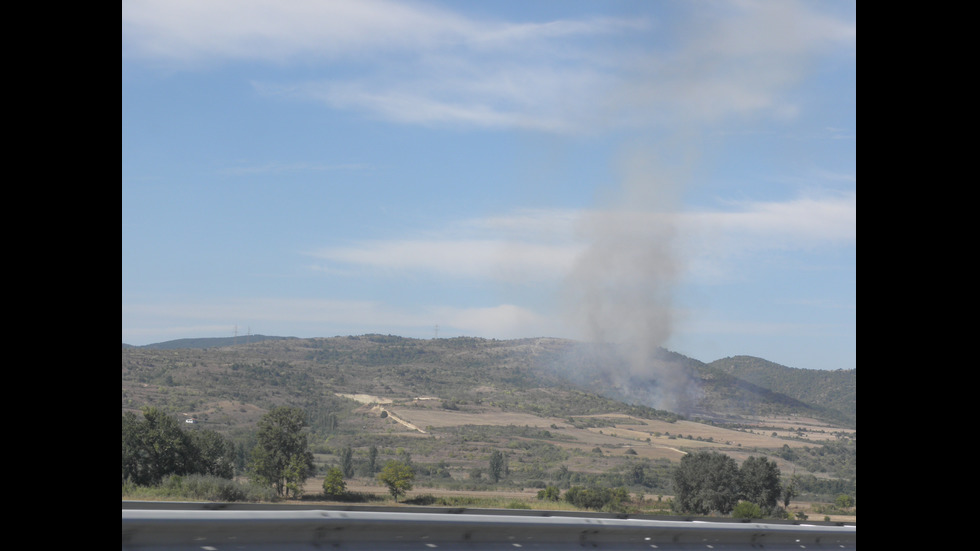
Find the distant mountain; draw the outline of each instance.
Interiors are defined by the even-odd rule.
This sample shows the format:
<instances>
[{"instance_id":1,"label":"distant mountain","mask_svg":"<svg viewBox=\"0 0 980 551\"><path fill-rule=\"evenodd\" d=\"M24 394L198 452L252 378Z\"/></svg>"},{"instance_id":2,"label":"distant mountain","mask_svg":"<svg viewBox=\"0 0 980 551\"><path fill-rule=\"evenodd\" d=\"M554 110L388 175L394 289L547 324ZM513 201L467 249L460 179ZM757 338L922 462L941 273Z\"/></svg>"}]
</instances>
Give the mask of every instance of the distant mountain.
<instances>
[{"instance_id":1,"label":"distant mountain","mask_svg":"<svg viewBox=\"0 0 980 551\"><path fill-rule=\"evenodd\" d=\"M295 339L295 337L282 337L258 335L246 335L248 336L205 338L186 338L139 346L129 345L124 343L122 348L138 348L163 350L182 349L199 349L216 348L248 344L261 342L267 340L282 340Z\"/></svg>"},{"instance_id":2,"label":"distant mountain","mask_svg":"<svg viewBox=\"0 0 980 551\"><path fill-rule=\"evenodd\" d=\"M856 371L824 371L791 368L750 356L737 356L706 363L660 348L640 368L632 367L629 352L603 345L588 345L569 340L548 338L501 340L464 337L443 339L413 339L387 335L370 335L309 339L252 335L238 337L183 339L137 347L123 346L123 393L132 404L159 400L152 393L171 388L158 396L200 403L199 389L206 389L207 401L236 400L267 407L274 402L295 402L313 407L337 393L366 393L388 396L435 396L448 401L490 402L509 409L547 415L578 415L607 411L628 412L646 417L686 416L720 419L736 415L802 414L850 426L856 426ZM154 355L166 349L168 356ZM321 403L326 410L335 405Z\"/></svg>"}]
</instances>

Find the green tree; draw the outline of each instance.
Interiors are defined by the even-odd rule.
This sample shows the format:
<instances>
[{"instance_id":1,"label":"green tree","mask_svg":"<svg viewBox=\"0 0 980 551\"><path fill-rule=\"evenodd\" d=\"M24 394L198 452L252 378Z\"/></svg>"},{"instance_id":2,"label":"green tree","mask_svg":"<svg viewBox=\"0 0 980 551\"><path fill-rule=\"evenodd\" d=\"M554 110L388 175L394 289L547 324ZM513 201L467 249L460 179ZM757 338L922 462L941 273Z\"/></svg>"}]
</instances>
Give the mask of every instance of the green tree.
<instances>
[{"instance_id":1,"label":"green tree","mask_svg":"<svg viewBox=\"0 0 980 551\"><path fill-rule=\"evenodd\" d=\"M494 450L491 454L489 464L488 475L492 482L496 483L504 476L507 469L506 459L503 453L498 450Z\"/></svg>"},{"instance_id":2,"label":"green tree","mask_svg":"<svg viewBox=\"0 0 980 551\"><path fill-rule=\"evenodd\" d=\"M234 446L213 430L185 430L182 424L175 417L153 407L147 407L142 410L143 417L139 418L130 411L122 415L122 478L138 485L149 486L159 484L165 476L176 475L201 474L231 479L234 474Z\"/></svg>"},{"instance_id":3,"label":"green tree","mask_svg":"<svg viewBox=\"0 0 980 551\"><path fill-rule=\"evenodd\" d=\"M705 515L714 511L728 515L737 502L740 494L739 487L739 466L733 458L717 452L703 451L697 453L685 455L672 475L675 495L674 504L679 511Z\"/></svg>"},{"instance_id":4,"label":"green tree","mask_svg":"<svg viewBox=\"0 0 980 551\"><path fill-rule=\"evenodd\" d=\"M771 514L777 507L782 489L780 479L780 471L775 462L762 457L753 457L744 460L739 472L741 493L742 499L757 504L765 514Z\"/></svg>"},{"instance_id":5,"label":"green tree","mask_svg":"<svg viewBox=\"0 0 980 551\"><path fill-rule=\"evenodd\" d=\"M313 455L310 449L305 431L306 425L304 412L300 409L284 406L274 408L265 414L258 423L257 444L253 449L250 466L251 476L256 482L273 486L278 496L289 495L288 489L296 496L303 482L312 474L314 468Z\"/></svg>"},{"instance_id":6,"label":"green tree","mask_svg":"<svg viewBox=\"0 0 980 551\"><path fill-rule=\"evenodd\" d=\"M189 431L190 441L192 447L194 466L193 464L192 472L230 479L234 477L235 452L234 445L228 441L216 431L206 429Z\"/></svg>"},{"instance_id":7,"label":"green tree","mask_svg":"<svg viewBox=\"0 0 980 551\"><path fill-rule=\"evenodd\" d=\"M393 460L389 460L376 478L386 486L396 502L402 496L412 489L415 476L414 469L409 465L401 461Z\"/></svg>"},{"instance_id":8,"label":"green tree","mask_svg":"<svg viewBox=\"0 0 980 551\"><path fill-rule=\"evenodd\" d=\"M341 467L344 477L348 478L352 477L354 473L353 452L352 448L348 444L341 452Z\"/></svg>"},{"instance_id":9,"label":"green tree","mask_svg":"<svg viewBox=\"0 0 980 551\"><path fill-rule=\"evenodd\" d=\"M335 466L329 469L324 480L323 485L324 494L328 497L334 498L342 496L346 494L346 484L344 480L343 472L340 468Z\"/></svg>"},{"instance_id":10,"label":"green tree","mask_svg":"<svg viewBox=\"0 0 980 551\"><path fill-rule=\"evenodd\" d=\"M634 463L627 469L626 477L629 483L635 485L643 485L646 479L646 473L643 464L639 463Z\"/></svg>"},{"instance_id":11,"label":"green tree","mask_svg":"<svg viewBox=\"0 0 980 551\"><path fill-rule=\"evenodd\" d=\"M570 484L571 480L572 474L569 470L566 465L562 464L556 470L554 474L554 478L556 481L558 486L561 487L568 488Z\"/></svg>"},{"instance_id":12,"label":"green tree","mask_svg":"<svg viewBox=\"0 0 980 551\"><path fill-rule=\"evenodd\" d=\"M142 463L143 455L139 420L133 412L123 412L122 417L122 483L129 481L139 484L143 483Z\"/></svg>"},{"instance_id":13,"label":"green tree","mask_svg":"<svg viewBox=\"0 0 980 551\"><path fill-rule=\"evenodd\" d=\"M300 497L303 493L303 483L308 477L312 469L307 467L302 457L297 455L291 457L283 473L285 495L294 497L295 498Z\"/></svg>"},{"instance_id":14,"label":"green tree","mask_svg":"<svg viewBox=\"0 0 980 551\"><path fill-rule=\"evenodd\" d=\"M122 415L122 481L128 480L139 485L157 485L166 475L184 475L194 473L195 453L190 437L181 427L176 418L155 407L146 407L142 409L143 419L138 419L135 414L128 412Z\"/></svg>"},{"instance_id":15,"label":"green tree","mask_svg":"<svg viewBox=\"0 0 980 551\"><path fill-rule=\"evenodd\" d=\"M789 507L792 498L797 495L797 475L794 474L791 478L788 484L784 487L782 492L783 500L784 507Z\"/></svg>"},{"instance_id":16,"label":"green tree","mask_svg":"<svg viewBox=\"0 0 980 551\"><path fill-rule=\"evenodd\" d=\"M368 459L368 467L369 473L373 476L378 470L378 450L377 446L373 445L369 448Z\"/></svg>"}]
</instances>

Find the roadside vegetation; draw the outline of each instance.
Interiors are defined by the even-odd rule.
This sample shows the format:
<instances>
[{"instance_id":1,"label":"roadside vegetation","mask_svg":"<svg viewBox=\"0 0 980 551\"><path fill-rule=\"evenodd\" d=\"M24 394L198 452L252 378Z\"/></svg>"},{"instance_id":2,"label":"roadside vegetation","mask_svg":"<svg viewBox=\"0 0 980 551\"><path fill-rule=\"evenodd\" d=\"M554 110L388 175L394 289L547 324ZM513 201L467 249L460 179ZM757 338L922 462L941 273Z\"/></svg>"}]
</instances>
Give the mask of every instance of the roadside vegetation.
<instances>
[{"instance_id":1,"label":"roadside vegetation","mask_svg":"<svg viewBox=\"0 0 980 551\"><path fill-rule=\"evenodd\" d=\"M501 450L477 445L473 450L487 451L477 466L463 471L448 461L416 461L408 448L371 445L357 450L351 446L311 448L306 414L299 408L275 407L259 419L250 452L241 458L235 443L212 431L178 423L177 419L148 406L140 417L128 412L123 417L123 500L187 500L225 502L261 502L304 501L431 506L598 511L623 514L723 516L746 519L807 519L805 514L794 515L787 509L792 499L813 490L839 492L834 500L812 509L827 518L831 515L856 515L853 486L826 486L826 481L810 476L783 475L773 459L752 455L740 464L730 456L712 450L686 454L679 463L663 460L655 461L626 454L604 472L582 472L568 467L576 455L548 442L535 442L529 429L495 427L484 432L473 426L459 432L461 439L475 442L523 433L524 438ZM351 491L348 484L375 481L378 491ZM318 491L310 491L310 479L321 481ZM435 445L430 439L415 438L415 443ZM518 498L498 495L511 489ZM415 445L415 452L426 453L425 445ZM589 452L603 456L601 447ZM389 437L387 445L400 439Z\"/></svg>"}]
</instances>

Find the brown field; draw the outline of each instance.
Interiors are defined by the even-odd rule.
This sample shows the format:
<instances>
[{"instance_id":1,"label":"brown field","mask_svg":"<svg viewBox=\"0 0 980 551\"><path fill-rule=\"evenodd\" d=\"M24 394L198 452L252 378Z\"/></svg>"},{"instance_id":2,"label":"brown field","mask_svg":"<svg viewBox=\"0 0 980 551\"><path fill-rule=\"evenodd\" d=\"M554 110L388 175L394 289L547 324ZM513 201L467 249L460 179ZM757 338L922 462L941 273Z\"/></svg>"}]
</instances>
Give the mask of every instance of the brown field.
<instances>
[{"instance_id":1,"label":"brown field","mask_svg":"<svg viewBox=\"0 0 980 551\"><path fill-rule=\"evenodd\" d=\"M585 452L599 446L606 456L622 455L630 448L640 457L678 461L686 452L679 448L715 448L741 461L753 454L750 450L761 448L806 447L837 438L836 433L852 435L854 431L833 426L810 418L790 416L749 418L741 421L742 427L737 430L683 420L672 423L638 418L622 414L597 415L610 426L583 428L575 428L566 419L539 417L534 415L500 411L489 407L471 407L464 411L443 410L433 401L415 401L407 403L388 403L385 407L390 414L437 437L439 428L466 425L526 426L548 430L556 437L552 444ZM447 495L502 498L525 502L532 507L543 507L536 498L537 490L526 488L520 491L474 492L417 487L407 497L429 494L436 496ZM355 481L349 488L354 491L382 494L386 491L373 480ZM816 513L809 502L792 502L788 508L791 513L804 512L813 520L823 520L824 515ZM574 454L568 463L570 469L588 469L590 461ZM831 515L830 520L836 522L856 522L855 516ZM792 467L774 456L777 466L784 470ZM317 492L322 481L313 485L312 489ZM402 424L401 430L411 431ZM789 440L788 435L798 439Z\"/></svg>"},{"instance_id":2,"label":"brown field","mask_svg":"<svg viewBox=\"0 0 980 551\"><path fill-rule=\"evenodd\" d=\"M577 428L564 419L501 411L495 408L470 406L460 411L442 409L435 400L415 401L396 403L385 402L384 408L393 419L389 426L400 432L439 437L439 429L463 425L526 426L549 431L554 437L549 443L576 451L567 462L570 469L582 471L597 471L608 467L608 461L596 460L593 454L585 454L598 446L608 460L625 455L630 448L639 457L677 461L692 449L717 449L741 462L760 448L805 447L836 438L835 433L852 434L852 430L842 429L810 418L785 416L781 417L742 419L738 430L683 420L672 422L643 419L622 414L609 414L592 416L603 420L602 427ZM528 489L521 493L503 492L514 499L535 498L536 490ZM771 459L786 473L795 467L774 455ZM443 495L439 489L417 489L415 494ZM380 408L374 403L374 414L380 414ZM801 510L807 511L807 504L802 504ZM474 495L489 496L485 491ZM370 488L374 481L366 481ZM786 439L790 434L797 439Z\"/></svg>"},{"instance_id":3,"label":"brown field","mask_svg":"<svg viewBox=\"0 0 980 551\"><path fill-rule=\"evenodd\" d=\"M438 428L466 425L525 426L548 430L558 438L554 443L561 446L582 449L591 449L597 446L614 449L610 453L622 453L631 447L639 456L653 459L662 458L677 460L685 453L677 448L713 448L731 451L740 448L772 448L813 446L811 442L781 438L778 433L789 434L789 427L805 426L826 431L818 434L831 438L830 433L838 429L806 418L756 419L759 428L736 430L683 420L671 423L664 421L642 419L621 414L597 415L612 426L577 428L566 419L539 417L534 415L500 411L493 408L471 408L466 411L452 411L414 402L410 404L388 404L384 408L398 422L404 422L405 430L413 430L438 435ZM772 429L778 423L782 430Z\"/></svg>"}]
</instances>

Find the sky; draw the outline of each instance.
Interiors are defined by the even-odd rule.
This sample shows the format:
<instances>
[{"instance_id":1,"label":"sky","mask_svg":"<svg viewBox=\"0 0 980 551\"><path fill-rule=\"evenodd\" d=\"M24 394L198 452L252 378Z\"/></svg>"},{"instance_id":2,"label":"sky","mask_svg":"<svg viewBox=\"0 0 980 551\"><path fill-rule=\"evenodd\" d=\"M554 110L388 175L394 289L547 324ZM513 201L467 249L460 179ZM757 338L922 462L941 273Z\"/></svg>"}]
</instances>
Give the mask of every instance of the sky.
<instances>
[{"instance_id":1,"label":"sky","mask_svg":"<svg viewBox=\"0 0 980 551\"><path fill-rule=\"evenodd\" d=\"M266 335L308 338L377 333L424 339L466 336L500 339L550 337L662 347L705 362L736 355L757 356L792 368L856 369L856 7L853 1L650 1L128 0L122 3L122 342L142 345L184 338Z\"/></svg>"}]
</instances>

